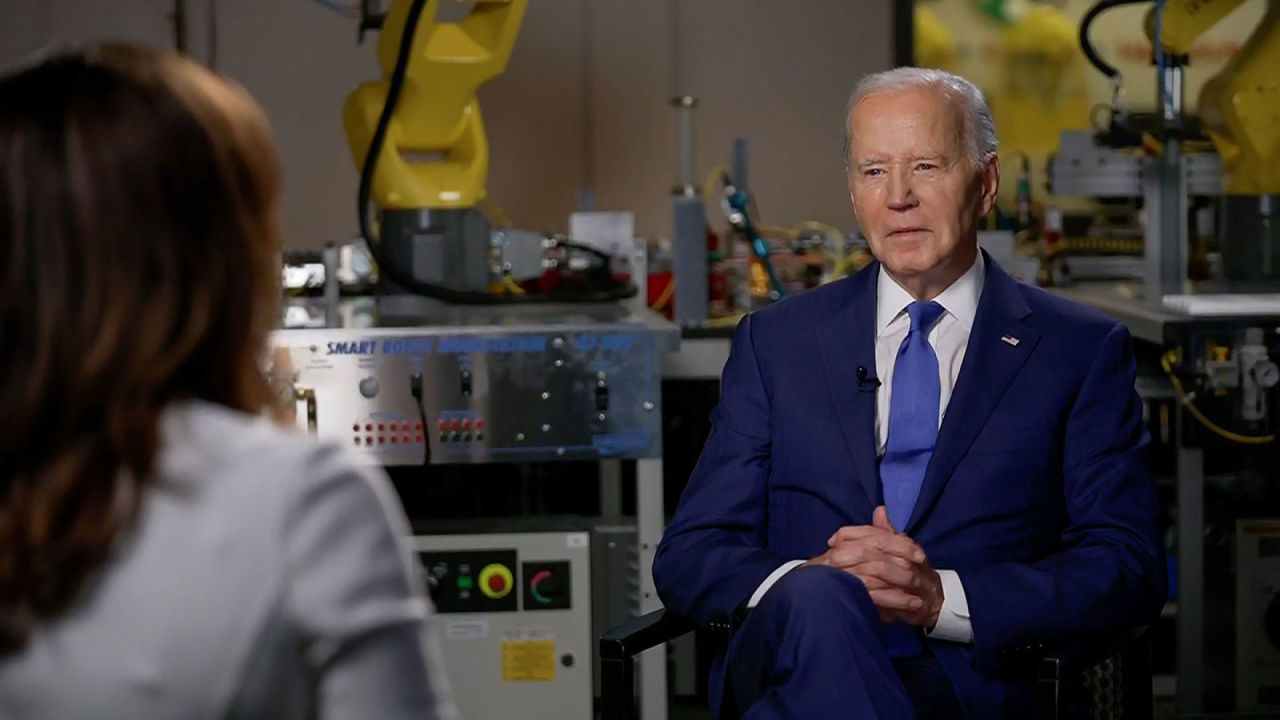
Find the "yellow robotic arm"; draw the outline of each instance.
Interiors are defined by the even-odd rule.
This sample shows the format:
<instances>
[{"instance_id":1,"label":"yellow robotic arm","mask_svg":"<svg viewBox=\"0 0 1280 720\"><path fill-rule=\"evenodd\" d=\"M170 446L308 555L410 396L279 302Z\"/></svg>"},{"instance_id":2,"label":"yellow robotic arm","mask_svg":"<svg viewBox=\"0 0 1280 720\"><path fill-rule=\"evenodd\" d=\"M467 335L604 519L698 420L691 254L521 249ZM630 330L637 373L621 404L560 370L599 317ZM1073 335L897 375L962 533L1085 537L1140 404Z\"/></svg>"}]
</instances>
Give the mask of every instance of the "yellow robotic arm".
<instances>
[{"instance_id":1,"label":"yellow robotic arm","mask_svg":"<svg viewBox=\"0 0 1280 720\"><path fill-rule=\"evenodd\" d=\"M1199 99L1201 118L1222 159L1229 194L1280 194L1280 44L1280 0L1268 0L1267 10L1261 22L1239 51L1218 74L1205 83ZM1246 1L1242 0L1169 0L1164 7L1159 41L1166 54L1187 55L1194 40ZM1154 9L1146 18L1147 36L1154 39Z\"/></svg>"},{"instance_id":2,"label":"yellow robotic arm","mask_svg":"<svg viewBox=\"0 0 1280 720\"><path fill-rule=\"evenodd\" d=\"M466 18L456 23L439 23L436 19L441 0L428 0L418 21L399 97L379 152L370 198L383 209L457 209L473 207L484 199L488 165L488 150L476 92L479 86L505 70L529 0L479 0ZM413 0L393 0L384 21L377 52L384 79L362 84L348 96L344 109L344 124L356 167L363 166L387 96Z\"/></svg>"},{"instance_id":3,"label":"yellow robotic arm","mask_svg":"<svg viewBox=\"0 0 1280 720\"><path fill-rule=\"evenodd\" d=\"M944 69L954 71L957 59L957 51L954 39L944 23L926 6L921 5L916 7L913 19L913 25L915 64L920 67Z\"/></svg>"}]
</instances>

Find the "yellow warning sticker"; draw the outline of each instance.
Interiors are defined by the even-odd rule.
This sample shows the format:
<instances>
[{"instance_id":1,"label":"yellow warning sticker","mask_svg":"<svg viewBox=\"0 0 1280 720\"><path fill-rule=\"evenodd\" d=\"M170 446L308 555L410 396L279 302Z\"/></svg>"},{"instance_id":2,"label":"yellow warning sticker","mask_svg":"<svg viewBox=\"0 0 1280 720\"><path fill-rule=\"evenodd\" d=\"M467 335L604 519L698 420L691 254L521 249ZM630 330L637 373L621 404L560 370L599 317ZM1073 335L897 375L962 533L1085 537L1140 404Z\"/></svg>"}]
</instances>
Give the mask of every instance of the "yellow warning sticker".
<instances>
[{"instance_id":1,"label":"yellow warning sticker","mask_svg":"<svg viewBox=\"0 0 1280 720\"><path fill-rule=\"evenodd\" d=\"M520 640L518 641L503 641L502 646L502 680L506 682L555 681L555 640Z\"/></svg>"}]
</instances>

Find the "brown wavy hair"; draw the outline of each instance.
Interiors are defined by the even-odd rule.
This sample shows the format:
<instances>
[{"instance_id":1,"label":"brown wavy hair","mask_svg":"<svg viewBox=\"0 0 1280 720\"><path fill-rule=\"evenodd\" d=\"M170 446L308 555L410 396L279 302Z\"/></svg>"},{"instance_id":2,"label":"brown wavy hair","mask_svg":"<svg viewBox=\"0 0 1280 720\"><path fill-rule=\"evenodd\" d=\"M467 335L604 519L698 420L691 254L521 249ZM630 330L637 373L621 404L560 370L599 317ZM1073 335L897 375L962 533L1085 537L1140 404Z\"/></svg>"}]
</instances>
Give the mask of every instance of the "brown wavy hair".
<instances>
[{"instance_id":1,"label":"brown wavy hair","mask_svg":"<svg viewBox=\"0 0 1280 720\"><path fill-rule=\"evenodd\" d=\"M59 616L73 604L135 521L155 467L162 409L176 400L199 398L253 414L262 410L271 397L259 364L267 333L277 317L279 292L277 202L280 171L267 120L245 90L187 59L165 52L117 44L58 55L0 79L0 407L5 416L0 437L0 653L23 648L34 624Z\"/></svg>"}]
</instances>

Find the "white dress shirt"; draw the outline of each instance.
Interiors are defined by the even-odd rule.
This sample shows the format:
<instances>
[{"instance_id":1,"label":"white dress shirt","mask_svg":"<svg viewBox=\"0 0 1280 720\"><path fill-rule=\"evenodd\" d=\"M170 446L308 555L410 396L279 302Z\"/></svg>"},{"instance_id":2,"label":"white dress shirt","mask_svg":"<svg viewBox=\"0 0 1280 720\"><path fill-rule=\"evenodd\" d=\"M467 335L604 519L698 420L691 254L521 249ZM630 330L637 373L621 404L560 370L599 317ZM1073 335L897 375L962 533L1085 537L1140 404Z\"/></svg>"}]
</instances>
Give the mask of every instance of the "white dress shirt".
<instances>
[{"instance_id":1,"label":"white dress shirt","mask_svg":"<svg viewBox=\"0 0 1280 720\"><path fill-rule=\"evenodd\" d=\"M944 418L965 354L985 280L985 264L980 251L974 263L966 273L934 299L945 311L929 332L927 339L937 355L940 381L939 426ZM877 408L875 425L878 455L883 455L887 444L893 371L899 349L910 329L910 319L905 308L916 299L881 269L877 281L877 310L875 343L876 375L880 382L877 394ZM943 588L944 600L937 624L925 633L930 637L958 642L972 642L972 631L967 602L962 584L955 571L938 569ZM780 566L761 583L748 601L748 607L754 607L773 584L787 572L802 564L806 560L792 560Z\"/></svg>"}]
</instances>

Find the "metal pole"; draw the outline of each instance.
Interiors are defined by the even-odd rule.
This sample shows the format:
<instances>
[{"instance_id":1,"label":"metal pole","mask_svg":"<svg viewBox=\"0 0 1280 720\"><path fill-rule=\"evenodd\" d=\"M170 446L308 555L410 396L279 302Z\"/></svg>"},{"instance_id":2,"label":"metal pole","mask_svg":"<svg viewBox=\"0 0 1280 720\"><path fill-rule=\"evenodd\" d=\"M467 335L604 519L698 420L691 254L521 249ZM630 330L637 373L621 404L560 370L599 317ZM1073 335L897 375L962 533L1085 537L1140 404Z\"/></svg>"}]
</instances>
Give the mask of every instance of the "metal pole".
<instances>
[{"instance_id":1,"label":"metal pole","mask_svg":"<svg viewBox=\"0 0 1280 720\"><path fill-rule=\"evenodd\" d=\"M680 325L702 325L708 318L708 273L706 212L697 180L696 137L695 111L698 100L689 96L672 98L671 103L676 110L676 162L677 178L673 190L672 206L673 218L672 253L675 286L674 303L674 319Z\"/></svg>"},{"instance_id":2,"label":"metal pole","mask_svg":"<svg viewBox=\"0 0 1280 720\"><path fill-rule=\"evenodd\" d=\"M1158 93L1161 97L1163 109L1163 117L1168 125L1179 121L1182 113L1185 88L1185 74L1181 66L1171 66L1164 69L1163 88L1158 89Z\"/></svg>"},{"instance_id":3,"label":"metal pole","mask_svg":"<svg viewBox=\"0 0 1280 720\"><path fill-rule=\"evenodd\" d=\"M1270 275L1273 270L1272 203L1272 195L1262 193L1259 197L1259 215L1261 223L1261 229L1263 268L1264 274Z\"/></svg>"},{"instance_id":4,"label":"metal pole","mask_svg":"<svg viewBox=\"0 0 1280 720\"><path fill-rule=\"evenodd\" d=\"M1170 135L1164 138L1164 149L1157 161L1155 175L1157 186L1154 193L1147 193L1148 203L1154 197L1158 204L1146 206L1148 229L1146 246L1149 253L1155 245L1159 248L1157 257L1149 258L1148 272L1155 272L1156 285L1152 285L1148 274L1149 301L1158 307L1162 295L1185 293L1188 262L1187 186L1183 161L1176 137ZM1165 67L1163 75L1157 75L1157 97L1166 129L1175 129L1181 123L1184 75L1182 66Z\"/></svg>"},{"instance_id":5,"label":"metal pole","mask_svg":"<svg viewBox=\"0 0 1280 720\"><path fill-rule=\"evenodd\" d=\"M1178 653L1177 658L1177 702L1179 713L1184 715L1202 713L1204 700L1204 555L1203 537L1204 527L1204 472L1203 449L1186 446L1185 429L1186 411L1179 411L1177 422L1177 511L1178 595L1177 628Z\"/></svg>"},{"instance_id":6,"label":"metal pole","mask_svg":"<svg viewBox=\"0 0 1280 720\"><path fill-rule=\"evenodd\" d=\"M709 312L707 234L706 211L701 197L696 194L692 196L675 195L672 199L673 223L672 257L675 288L674 318L679 325L701 325L707 321Z\"/></svg>"},{"instance_id":7,"label":"metal pole","mask_svg":"<svg viewBox=\"0 0 1280 720\"><path fill-rule=\"evenodd\" d=\"M621 460L613 459L607 459L599 461L600 515L607 517L615 517L622 514L622 483Z\"/></svg>"},{"instance_id":8,"label":"metal pole","mask_svg":"<svg viewBox=\"0 0 1280 720\"><path fill-rule=\"evenodd\" d=\"M675 165L677 173L677 181L672 193L688 196L697 196L699 191L696 173L696 134L695 113L698 99L690 96L680 96L672 99L670 104L676 111L676 150Z\"/></svg>"},{"instance_id":9,"label":"metal pole","mask_svg":"<svg viewBox=\"0 0 1280 720\"><path fill-rule=\"evenodd\" d=\"M1161 291L1161 261L1163 253L1162 228L1162 214L1160 210L1162 199L1160 182L1161 178L1161 160L1157 158L1148 158L1141 165L1141 184L1143 200L1144 230L1142 279L1144 301L1155 307L1159 307Z\"/></svg>"},{"instance_id":10,"label":"metal pole","mask_svg":"<svg viewBox=\"0 0 1280 720\"><path fill-rule=\"evenodd\" d=\"M328 242L322 251L322 262L324 274L323 296L326 327L332 328L341 326L341 320L339 316L340 287L338 277L338 270L340 263L340 257L338 248L334 243Z\"/></svg>"},{"instance_id":11,"label":"metal pole","mask_svg":"<svg viewBox=\"0 0 1280 720\"><path fill-rule=\"evenodd\" d=\"M1175 141L1170 139L1165 142L1164 152L1159 159L1159 190L1160 200L1158 208L1161 252L1159 291L1161 295L1184 293L1187 275L1188 251L1187 191L1183 157Z\"/></svg>"},{"instance_id":12,"label":"metal pole","mask_svg":"<svg viewBox=\"0 0 1280 720\"><path fill-rule=\"evenodd\" d=\"M644 614L662 607L654 585L652 570L654 555L663 530L664 522L663 479L663 461L659 458L638 460L636 490L637 495L636 516L639 550L640 613ZM667 720L667 676L666 645L662 644L639 655L639 680L641 707L641 720Z\"/></svg>"},{"instance_id":13,"label":"metal pole","mask_svg":"<svg viewBox=\"0 0 1280 720\"><path fill-rule=\"evenodd\" d=\"M739 137L734 139L732 146L731 176L734 184L739 190L750 195L749 172L749 151L748 142L746 138Z\"/></svg>"}]
</instances>

